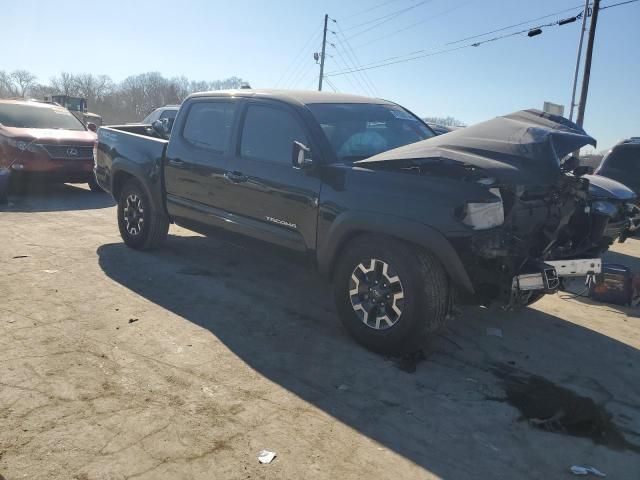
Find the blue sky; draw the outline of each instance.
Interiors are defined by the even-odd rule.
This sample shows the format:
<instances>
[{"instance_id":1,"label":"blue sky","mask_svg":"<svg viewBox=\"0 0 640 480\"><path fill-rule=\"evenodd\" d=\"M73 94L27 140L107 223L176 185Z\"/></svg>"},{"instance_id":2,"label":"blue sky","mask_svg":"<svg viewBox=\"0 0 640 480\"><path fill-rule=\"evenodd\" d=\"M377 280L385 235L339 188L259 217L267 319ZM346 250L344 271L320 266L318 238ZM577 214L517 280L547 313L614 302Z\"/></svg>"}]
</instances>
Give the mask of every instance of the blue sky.
<instances>
[{"instance_id":1,"label":"blue sky","mask_svg":"<svg viewBox=\"0 0 640 480\"><path fill-rule=\"evenodd\" d=\"M326 1L286 0L229 2L198 0L169 0L139 1L111 0L107 2L26 0L0 0L0 28L5 39L0 70L28 69L44 81L61 71L103 73L118 81L129 75L156 70L167 76L185 75L196 80L213 80L235 75L248 80L253 87L276 87L317 88L317 68L311 54L320 48L320 33L325 12L338 21L329 27L339 33L328 38L337 47L328 47L327 72L345 70L341 55L347 60L345 36L361 65L419 50L434 51L446 48L445 43L573 7L578 14L582 0L419 0L379 0ZM543 34L533 38L519 36L453 52L366 71L378 96L394 100L423 116L452 116L471 123L525 108L541 108L544 100L566 105L568 113L580 22L564 26L545 28ZM598 150L609 147L619 139L640 133L640 2L605 10L600 13L584 129L598 139ZM340 91L366 93L361 75L329 76L331 83ZM362 23L414 6L383 23ZM567 12L520 28L551 21L573 14ZM602 0L603 7L622 0Z\"/></svg>"}]
</instances>

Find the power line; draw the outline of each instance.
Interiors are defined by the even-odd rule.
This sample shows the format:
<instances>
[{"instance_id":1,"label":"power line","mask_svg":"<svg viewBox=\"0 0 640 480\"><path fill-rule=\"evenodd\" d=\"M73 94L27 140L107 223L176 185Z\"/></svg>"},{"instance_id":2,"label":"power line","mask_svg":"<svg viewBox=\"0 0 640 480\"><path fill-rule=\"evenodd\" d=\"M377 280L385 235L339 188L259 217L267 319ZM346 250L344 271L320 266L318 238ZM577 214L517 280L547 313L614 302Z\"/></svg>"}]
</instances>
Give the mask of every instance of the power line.
<instances>
[{"instance_id":1,"label":"power line","mask_svg":"<svg viewBox=\"0 0 640 480\"><path fill-rule=\"evenodd\" d=\"M369 66L363 66L359 69L355 70L332 72L325 74L325 76L335 76L342 75L359 71L369 70L382 67L391 65L401 63L437 55L451 52L472 46L470 45L465 45L461 46L443 50L424 54L410 58Z\"/></svg>"},{"instance_id":2,"label":"power line","mask_svg":"<svg viewBox=\"0 0 640 480\"><path fill-rule=\"evenodd\" d=\"M340 24L337 20L333 20L337 27L339 32L343 39L342 43L346 46L345 53L351 60L353 64L356 68L360 67L360 62L356 54L350 44L348 40L345 36ZM371 92L372 96L379 96L375 87L373 83L366 72L364 71L360 72L365 84L367 84ZM332 31L337 39L338 35L333 32Z\"/></svg>"},{"instance_id":3,"label":"power line","mask_svg":"<svg viewBox=\"0 0 640 480\"><path fill-rule=\"evenodd\" d=\"M386 66L415 60L427 57L451 52L465 48L472 47L477 47L483 44L526 33L530 36L534 36L540 33L542 28L562 25L573 22L582 17L583 11L572 17L533 27L469 44L463 45L459 47L431 52L425 49L419 50L405 54L391 57L362 65L356 69L329 72L326 76L333 76L369 70ZM493 32L486 32L486 33L447 43L443 46L459 43L462 41L476 38L481 36L485 36ZM608 8L638 2L639 0L629 0L604 7L600 9ZM535 19L499 29L494 31L502 31L515 26L533 22ZM575 10L575 8L564 10L555 14L563 13L569 10ZM539 18L548 18L554 14L549 14Z\"/></svg>"},{"instance_id":4,"label":"power line","mask_svg":"<svg viewBox=\"0 0 640 480\"><path fill-rule=\"evenodd\" d=\"M379 68L420 59L433 56L456 51L471 47L478 47L483 44L525 33L530 33L536 30L551 26L558 26L573 22L582 16L582 12L570 18L558 20L554 22L492 38L478 42L462 45L452 48L425 53L427 50L419 50L403 55L399 55L363 65L356 69L330 72L324 75L331 78L340 75ZM640 0L627 0L627 1L601 7L600 10L619 6L640 1ZM450 42L444 45L449 45L456 42ZM478 38L477 37L467 37L467 39ZM567 12L565 10L559 13ZM523 23L532 23L530 21ZM487 33L479 36L487 35ZM541 31L535 34L541 33Z\"/></svg>"},{"instance_id":5,"label":"power line","mask_svg":"<svg viewBox=\"0 0 640 480\"><path fill-rule=\"evenodd\" d=\"M292 88L299 84L299 83L309 75L309 72L313 72L315 69L316 63L310 63L307 69L301 68L297 76L290 81L285 88Z\"/></svg>"},{"instance_id":6,"label":"power line","mask_svg":"<svg viewBox=\"0 0 640 480\"><path fill-rule=\"evenodd\" d=\"M314 49L313 45L320 37L322 34L322 30L320 30L307 41L296 57L298 58L293 63L294 66L288 75L284 75L282 80L278 82L279 85L282 81L283 86L290 85L294 79L298 78L300 74L305 68L305 61L308 57L310 59Z\"/></svg>"},{"instance_id":7,"label":"power line","mask_svg":"<svg viewBox=\"0 0 640 480\"><path fill-rule=\"evenodd\" d=\"M346 77L354 88L354 90L358 90L362 91L365 95L369 95L369 93L358 77L354 73L353 78L359 85L357 88L351 79L351 75ZM350 66L346 59L333 43L329 43L335 50L342 62L346 67L347 70L351 70L358 67Z\"/></svg>"},{"instance_id":8,"label":"power line","mask_svg":"<svg viewBox=\"0 0 640 480\"><path fill-rule=\"evenodd\" d=\"M440 17L458 9L462 8L464 6L469 4L473 0L469 0L452 8L429 17L392 32L386 35L379 37L367 42L353 47L355 49L359 49L369 45L388 38L397 34L416 27L434 19Z\"/></svg>"},{"instance_id":9,"label":"power line","mask_svg":"<svg viewBox=\"0 0 640 480\"><path fill-rule=\"evenodd\" d=\"M574 11L578 8L582 7L581 5L577 5L577 6L539 17L497 29L483 33L467 37L461 39L446 43L445 45L450 45L477 38L506 30L538 21L570 11Z\"/></svg>"},{"instance_id":10,"label":"power line","mask_svg":"<svg viewBox=\"0 0 640 480\"><path fill-rule=\"evenodd\" d=\"M399 0L390 0L383 2L366 9L362 10L343 18L344 20L357 16L361 15L365 13L368 13L376 9L389 4L397 2Z\"/></svg>"},{"instance_id":11,"label":"power line","mask_svg":"<svg viewBox=\"0 0 640 480\"><path fill-rule=\"evenodd\" d=\"M477 47L483 44L526 33L530 33L535 30L539 30L543 28L565 24L567 20L574 21L582 17L582 12L569 19L562 19L546 24L499 36L473 43L467 44L452 48L431 52L425 49L419 50L402 55L391 57L364 65L357 70L330 72L326 75L333 76L378 68L385 66L411 61L427 57L451 52L465 48L473 47ZM444 46L452 44L449 43Z\"/></svg>"},{"instance_id":12,"label":"power line","mask_svg":"<svg viewBox=\"0 0 640 480\"><path fill-rule=\"evenodd\" d=\"M370 20L361 23L356 25L344 28L344 31L349 31L362 26L368 25L372 23L376 23L376 25L354 35L352 36L359 35L365 32L394 18L406 12L416 8L433 0L422 0L410 6L395 11L380 17Z\"/></svg>"},{"instance_id":13,"label":"power line","mask_svg":"<svg viewBox=\"0 0 640 480\"><path fill-rule=\"evenodd\" d=\"M640 0L628 0L626 1L621 2L614 4L609 5L602 7L600 7L600 10L604 10L610 8L619 6L636 2Z\"/></svg>"},{"instance_id":14,"label":"power line","mask_svg":"<svg viewBox=\"0 0 640 480\"><path fill-rule=\"evenodd\" d=\"M334 92L338 93L339 91L336 87L329 79L325 78L326 83L331 87Z\"/></svg>"},{"instance_id":15,"label":"power line","mask_svg":"<svg viewBox=\"0 0 640 480\"><path fill-rule=\"evenodd\" d=\"M296 55L292 61L282 74L278 81L276 83L276 87L282 82L284 82L285 78L294 72L299 64L301 59L305 58L302 56L305 51L315 40L322 32L317 30L316 33L311 35Z\"/></svg>"}]
</instances>

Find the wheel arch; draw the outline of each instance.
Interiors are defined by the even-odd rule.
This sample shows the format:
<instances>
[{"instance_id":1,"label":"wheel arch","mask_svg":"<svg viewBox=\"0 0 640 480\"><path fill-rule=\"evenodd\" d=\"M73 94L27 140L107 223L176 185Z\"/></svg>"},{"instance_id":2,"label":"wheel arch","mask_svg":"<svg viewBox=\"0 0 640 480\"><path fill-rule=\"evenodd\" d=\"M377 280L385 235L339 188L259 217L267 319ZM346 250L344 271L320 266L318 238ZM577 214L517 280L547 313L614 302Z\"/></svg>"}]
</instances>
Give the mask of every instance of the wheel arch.
<instances>
[{"instance_id":1,"label":"wheel arch","mask_svg":"<svg viewBox=\"0 0 640 480\"><path fill-rule=\"evenodd\" d=\"M117 165L115 161L112 171L111 188L112 196L116 202L119 201L120 194L125 184L131 179L136 179L145 192L156 212L161 212L168 217L164 197L163 186L162 182L154 182L150 185L149 182L144 180L148 177L142 169L136 169L137 165Z\"/></svg>"},{"instance_id":2,"label":"wheel arch","mask_svg":"<svg viewBox=\"0 0 640 480\"><path fill-rule=\"evenodd\" d=\"M320 272L330 278L333 273L335 265L346 245L357 237L367 234L382 235L407 242L429 251L437 257L452 282L465 293L473 295L474 291L471 281L463 264L454 248L441 232L432 227L396 216L378 214L367 212L346 212L333 222L332 226L323 243L317 249L317 261Z\"/></svg>"}]
</instances>

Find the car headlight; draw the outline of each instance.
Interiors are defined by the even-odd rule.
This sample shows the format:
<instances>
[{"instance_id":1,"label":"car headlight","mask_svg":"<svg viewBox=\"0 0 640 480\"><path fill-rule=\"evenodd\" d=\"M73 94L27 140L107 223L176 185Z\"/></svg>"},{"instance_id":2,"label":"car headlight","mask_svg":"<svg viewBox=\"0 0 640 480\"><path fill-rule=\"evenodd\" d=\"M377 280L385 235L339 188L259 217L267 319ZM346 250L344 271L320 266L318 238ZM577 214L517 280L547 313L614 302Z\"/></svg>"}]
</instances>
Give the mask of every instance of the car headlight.
<instances>
[{"instance_id":1,"label":"car headlight","mask_svg":"<svg viewBox=\"0 0 640 480\"><path fill-rule=\"evenodd\" d=\"M18 140L9 139L8 143L15 148L21 152L28 150L32 152L37 151L38 147L32 141Z\"/></svg>"},{"instance_id":2,"label":"car headlight","mask_svg":"<svg viewBox=\"0 0 640 480\"><path fill-rule=\"evenodd\" d=\"M462 222L468 226L475 230L483 230L502 225L504 222L504 209L501 195L499 189L493 188L489 190L496 196L496 200L484 202L469 202L465 204L462 214Z\"/></svg>"}]
</instances>

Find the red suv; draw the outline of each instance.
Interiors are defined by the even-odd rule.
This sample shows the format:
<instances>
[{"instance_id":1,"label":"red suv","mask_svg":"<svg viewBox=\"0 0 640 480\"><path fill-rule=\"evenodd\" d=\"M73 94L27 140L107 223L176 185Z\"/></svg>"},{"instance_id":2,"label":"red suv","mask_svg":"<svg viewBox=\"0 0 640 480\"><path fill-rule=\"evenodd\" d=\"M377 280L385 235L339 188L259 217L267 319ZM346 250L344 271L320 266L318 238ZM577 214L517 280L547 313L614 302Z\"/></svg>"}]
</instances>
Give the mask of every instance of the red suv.
<instances>
[{"instance_id":1,"label":"red suv","mask_svg":"<svg viewBox=\"0 0 640 480\"><path fill-rule=\"evenodd\" d=\"M95 180L93 172L93 148L97 135L62 106L32 101L12 100L0 100L0 170L9 169L12 177L37 177L50 182L63 182L88 183L92 191L101 191Z\"/></svg>"}]
</instances>

